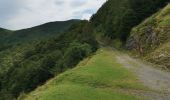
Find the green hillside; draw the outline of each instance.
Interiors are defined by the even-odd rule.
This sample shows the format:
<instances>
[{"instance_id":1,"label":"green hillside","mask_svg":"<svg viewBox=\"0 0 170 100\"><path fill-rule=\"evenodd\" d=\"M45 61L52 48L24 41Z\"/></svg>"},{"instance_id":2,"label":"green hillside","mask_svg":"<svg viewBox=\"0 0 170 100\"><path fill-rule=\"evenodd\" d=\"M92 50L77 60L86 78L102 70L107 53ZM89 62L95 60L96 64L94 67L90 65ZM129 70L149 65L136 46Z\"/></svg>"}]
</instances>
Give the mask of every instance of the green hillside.
<instances>
[{"instance_id":1,"label":"green hillside","mask_svg":"<svg viewBox=\"0 0 170 100\"><path fill-rule=\"evenodd\" d=\"M73 20L53 22L22 30L12 31L0 28L0 100L15 100L19 95L21 100L53 100L57 99L62 100L134 100L142 99L141 100L145 99L139 96L146 91L147 93L143 95L156 96L151 94L147 94L149 90L146 88L134 73L134 72L124 67L132 66L137 67L137 63L140 67L145 65L139 62L135 63L127 58L128 66L122 56L123 62L121 63L116 59L118 51L112 50L113 46L118 48L124 46L126 43L126 47L134 53L141 56L147 60L156 64L165 66L165 67L170 68L170 27L170 4L163 9L162 9L170 0L108 0L98 11L98 12L91 17L90 21L82 20ZM136 96L134 92L140 93ZM156 76L161 74L156 72ZM158 91L152 93L159 94ZM104 48L106 45L111 47ZM159 84L159 80L155 83ZM146 71L144 74L149 72ZM101 47L101 49L97 48ZM165 77L163 76L159 78Z\"/></svg>"},{"instance_id":2,"label":"green hillside","mask_svg":"<svg viewBox=\"0 0 170 100\"><path fill-rule=\"evenodd\" d=\"M10 35L11 35L12 31L1 28L0 29L0 51L4 50L10 46L6 45L8 43L5 43L5 42Z\"/></svg>"},{"instance_id":3,"label":"green hillside","mask_svg":"<svg viewBox=\"0 0 170 100\"><path fill-rule=\"evenodd\" d=\"M72 25L77 23L81 21L79 20L69 20L67 21L60 21L52 22L41 25L34 27L26 29L15 31L10 38L12 38L14 39L10 41L31 41L43 38L52 37L58 33L61 33L65 31L71 27Z\"/></svg>"},{"instance_id":4,"label":"green hillside","mask_svg":"<svg viewBox=\"0 0 170 100\"><path fill-rule=\"evenodd\" d=\"M119 39L124 42L125 42L132 28L140 23L146 18L156 12L166 4L169 0L108 0L99 10L97 13L92 16L91 21L91 22L93 25L96 33L100 33L106 37L113 39Z\"/></svg>"},{"instance_id":5,"label":"green hillside","mask_svg":"<svg viewBox=\"0 0 170 100\"><path fill-rule=\"evenodd\" d=\"M115 52L116 54L116 52L109 48L102 48L97 51L95 55L84 60L79 64L78 64L76 68L67 71L51 80L41 87L37 88L36 90L32 92L28 95L24 95L24 94L19 98L22 100L74 100L139 100L140 98L134 95L119 91L121 90L125 90L123 91L130 90L144 90L145 88L141 85L133 74L119 63L116 60Z\"/></svg>"},{"instance_id":6,"label":"green hillside","mask_svg":"<svg viewBox=\"0 0 170 100\"><path fill-rule=\"evenodd\" d=\"M0 28L0 34L2 34L10 32L10 31L6 29Z\"/></svg>"},{"instance_id":7,"label":"green hillside","mask_svg":"<svg viewBox=\"0 0 170 100\"><path fill-rule=\"evenodd\" d=\"M166 67L170 69L170 31L170 4L165 7L165 8L161 10L157 13L147 19L141 24L136 27L132 30L131 35L127 43L128 48L131 49L132 49L147 60L156 64L165 66Z\"/></svg>"},{"instance_id":8,"label":"green hillside","mask_svg":"<svg viewBox=\"0 0 170 100\"><path fill-rule=\"evenodd\" d=\"M1 38L0 39L0 50L2 49L3 51L3 49L11 47L15 45L16 44L20 44L24 42L29 42L38 41L44 39L46 39L52 37L69 29L72 25L80 22L80 20L69 20L67 21L60 21L52 22L41 25L26 29L19 30L13 31L6 30L4 29L0 29L0 34Z\"/></svg>"},{"instance_id":9,"label":"green hillside","mask_svg":"<svg viewBox=\"0 0 170 100\"><path fill-rule=\"evenodd\" d=\"M82 22L78 23L71 27L69 29L66 33L62 33L57 36L53 38L47 39L32 43L26 43L19 45L16 46L10 49L3 51L0 52L0 69L1 67L0 74L0 99L5 100L10 100L17 97L20 93L24 92L28 92L34 89L38 86L41 85L49 79L57 75L66 70L75 66L79 61L95 52L98 47L98 45L92 33L92 29L87 28L85 27L89 25L87 21L80 21Z\"/></svg>"}]
</instances>

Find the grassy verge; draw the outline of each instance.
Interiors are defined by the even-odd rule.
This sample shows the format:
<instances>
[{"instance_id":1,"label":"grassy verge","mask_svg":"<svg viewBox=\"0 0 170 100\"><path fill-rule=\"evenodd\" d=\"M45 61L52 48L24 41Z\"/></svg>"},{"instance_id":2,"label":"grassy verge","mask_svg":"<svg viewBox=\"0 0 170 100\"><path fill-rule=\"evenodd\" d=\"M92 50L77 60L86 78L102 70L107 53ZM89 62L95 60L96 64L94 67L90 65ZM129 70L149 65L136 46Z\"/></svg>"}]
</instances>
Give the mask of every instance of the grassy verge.
<instances>
[{"instance_id":1,"label":"grassy verge","mask_svg":"<svg viewBox=\"0 0 170 100\"><path fill-rule=\"evenodd\" d=\"M118 63L117 63L116 59L114 55L114 51L109 49L103 48L105 49L101 49L91 58L86 59L83 61L75 68L66 72L51 80L45 85L35 90L35 91L24 97L25 99L26 100L136 100L140 99L136 97L127 93L117 92L121 89L126 90L132 89L133 90L141 90L145 87L140 84L135 76L128 70L123 67Z\"/></svg>"}]
</instances>

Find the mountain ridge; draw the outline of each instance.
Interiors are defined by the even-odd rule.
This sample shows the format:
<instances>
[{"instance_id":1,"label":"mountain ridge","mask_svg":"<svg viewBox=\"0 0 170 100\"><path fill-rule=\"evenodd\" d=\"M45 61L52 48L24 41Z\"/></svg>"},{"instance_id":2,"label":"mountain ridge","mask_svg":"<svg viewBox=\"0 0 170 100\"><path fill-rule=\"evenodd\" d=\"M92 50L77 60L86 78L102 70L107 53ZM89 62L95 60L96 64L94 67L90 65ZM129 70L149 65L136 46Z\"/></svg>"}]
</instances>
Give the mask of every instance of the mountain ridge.
<instances>
[{"instance_id":1,"label":"mountain ridge","mask_svg":"<svg viewBox=\"0 0 170 100\"><path fill-rule=\"evenodd\" d=\"M1 35L0 42L1 40L0 44L3 46L0 46L0 48L2 48L6 45L8 47L13 46L17 44L20 44L25 42L28 43L26 42L31 42L39 40L43 40L43 39L52 37L58 34L68 30L72 25L80 22L82 20L71 19L73 20L62 21L58 21L46 23L41 25L25 29L13 31L1 28L0 35Z\"/></svg>"}]
</instances>

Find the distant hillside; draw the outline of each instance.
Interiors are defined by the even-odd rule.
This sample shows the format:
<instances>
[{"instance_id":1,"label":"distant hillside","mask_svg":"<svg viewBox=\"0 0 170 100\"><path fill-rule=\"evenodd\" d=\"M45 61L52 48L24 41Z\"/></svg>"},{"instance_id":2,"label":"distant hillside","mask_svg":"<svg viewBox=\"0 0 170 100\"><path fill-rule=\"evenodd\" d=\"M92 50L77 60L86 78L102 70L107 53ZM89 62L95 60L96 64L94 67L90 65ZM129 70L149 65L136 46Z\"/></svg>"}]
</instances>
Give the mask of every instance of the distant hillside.
<instances>
[{"instance_id":1,"label":"distant hillside","mask_svg":"<svg viewBox=\"0 0 170 100\"><path fill-rule=\"evenodd\" d=\"M9 32L9 30L1 28L0 29L0 34L5 32Z\"/></svg>"},{"instance_id":2,"label":"distant hillside","mask_svg":"<svg viewBox=\"0 0 170 100\"><path fill-rule=\"evenodd\" d=\"M3 41L0 44L7 45L5 46L18 43L37 41L35 40L39 41L41 39L43 39L49 37L53 37L53 36L58 34L59 33L63 32L70 28L71 25L72 27L72 25L77 23L81 21L79 20L69 20L67 21L59 21L47 23L42 25L26 29L14 31L10 31L4 29L0 29L0 33L1 37L0 36L0 41ZM1 46L0 46L1 48L3 47ZM10 32L10 34L8 33Z\"/></svg>"},{"instance_id":3,"label":"distant hillside","mask_svg":"<svg viewBox=\"0 0 170 100\"><path fill-rule=\"evenodd\" d=\"M6 41L7 41L9 36L11 35L12 31L1 28L0 29L0 52L2 50L6 50L4 49L9 48L9 44L8 46L7 43Z\"/></svg>"},{"instance_id":4,"label":"distant hillside","mask_svg":"<svg viewBox=\"0 0 170 100\"><path fill-rule=\"evenodd\" d=\"M165 7L165 8L147 19L141 24L134 28L131 33L129 40L128 38L127 46L128 48L133 50L142 56L144 56L146 60L161 65L163 65L170 69L170 3L169 5Z\"/></svg>"},{"instance_id":5,"label":"distant hillside","mask_svg":"<svg viewBox=\"0 0 170 100\"><path fill-rule=\"evenodd\" d=\"M159 10L158 9L163 7L169 0L108 0L98 11L97 13L93 15L91 19L91 23L93 24L96 33L100 33L104 35L106 37L108 37L112 39L121 39L124 43L129 35L131 28L132 28L137 25L146 18L151 15L155 12Z\"/></svg>"},{"instance_id":6,"label":"distant hillside","mask_svg":"<svg viewBox=\"0 0 170 100\"><path fill-rule=\"evenodd\" d=\"M5 41L5 38L9 36L11 32L12 34L12 31L6 29L0 28L0 42L2 43L4 39Z\"/></svg>"},{"instance_id":7,"label":"distant hillside","mask_svg":"<svg viewBox=\"0 0 170 100\"><path fill-rule=\"evenodd\" d=\"M19 41L17 40L25 41L38 40L36 39L46 38L57 34L58 33L64 32L65 31L71 27L69 26L73 26L72 25L77 23L81 21L79 20L70 20L66 21L59 21L47 23L42 25L26 29L20 30L14 32L12 36L11 34L12 39L13 37L17 37L12 40L15 41Z\"/></svg>"}]
</instances>

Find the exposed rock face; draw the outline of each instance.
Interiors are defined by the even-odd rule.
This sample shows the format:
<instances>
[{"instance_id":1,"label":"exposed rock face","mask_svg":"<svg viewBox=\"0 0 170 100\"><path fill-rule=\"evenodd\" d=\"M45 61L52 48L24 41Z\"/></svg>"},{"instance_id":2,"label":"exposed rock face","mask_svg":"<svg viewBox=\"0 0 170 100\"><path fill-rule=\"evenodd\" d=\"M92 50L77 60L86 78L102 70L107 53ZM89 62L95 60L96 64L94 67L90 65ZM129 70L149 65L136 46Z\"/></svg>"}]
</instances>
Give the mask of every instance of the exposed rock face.
<instances>
[{"instance_id":1,"label":"exposed rock face","mask_svg":"<svg viewBox=\"0 0 170 100\"><path fill-rule=\"evenodd\" d=\"M157 64L166 66L166 67L170 68L170 4L169 4L162 10L152 16L144 21L143 23L132 29L131 34L128 40L127 41L126 47L130 50L134 51L146 58L146 60L150 61Z\"/></svg>"}]
</instances>

